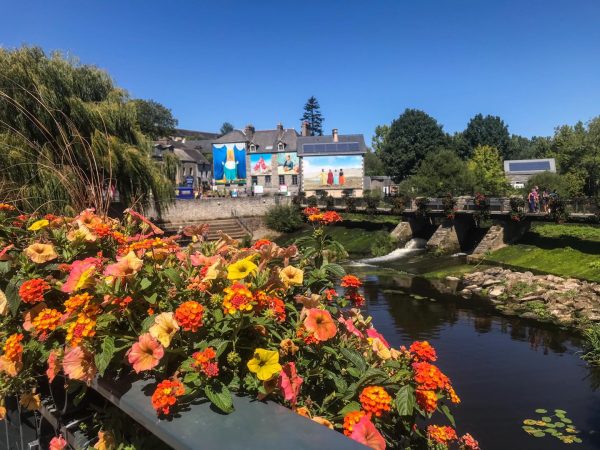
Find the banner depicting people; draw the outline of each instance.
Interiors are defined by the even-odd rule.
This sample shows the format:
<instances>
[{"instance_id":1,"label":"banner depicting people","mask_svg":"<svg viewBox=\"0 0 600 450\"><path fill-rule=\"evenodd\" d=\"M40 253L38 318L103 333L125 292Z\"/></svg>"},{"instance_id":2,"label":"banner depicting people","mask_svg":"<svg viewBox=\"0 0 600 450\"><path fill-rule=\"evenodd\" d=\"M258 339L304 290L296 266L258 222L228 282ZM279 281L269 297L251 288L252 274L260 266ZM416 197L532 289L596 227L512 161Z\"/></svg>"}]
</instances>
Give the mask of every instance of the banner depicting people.
<instances>
[{"instance_id":1,"label":"banner depicting people","mask_svg":"<svg viewBox=\"0 0 600 450\"><path fill-rule=\"evenodd\" d=\"M299 172L299 159L297 153L293 152L294 153L278 153L277 157L278 175L287 175L285 174L297 175Z\"/></svg>"},{"instance_id":2,"label":"banner depicting people","mask_svg":"<svg viewBox=\"0 0 600 450\"><path fill-rule=\"evenodd\" d=\"M250 154L250 174L254 176L259 175L272 175L272 154L266 153L259 153L255 154Z\"/></svg>"},{"instance_id":3,"label":"banner depicting people","mask_svg":"<svg viewBox=\"0 0 600 450\"><path fill-rule=\"evenodd\" d=\"M215 182L218 184L246 184L246 152L244 143L232 143L230 144L213 144L213 165Z\"/></svg>"},{"instance_id":4,"label":"banner depicting people","mask_svg":"<svg viewBox=\"0 0 600 450\"><path fill-rule=\"evenodd\" d=\"M330 189L361 189L363 178L363 156L360 155L321 156L302 157L303 187L304 190Z\"/></svg>"}]
</instances>

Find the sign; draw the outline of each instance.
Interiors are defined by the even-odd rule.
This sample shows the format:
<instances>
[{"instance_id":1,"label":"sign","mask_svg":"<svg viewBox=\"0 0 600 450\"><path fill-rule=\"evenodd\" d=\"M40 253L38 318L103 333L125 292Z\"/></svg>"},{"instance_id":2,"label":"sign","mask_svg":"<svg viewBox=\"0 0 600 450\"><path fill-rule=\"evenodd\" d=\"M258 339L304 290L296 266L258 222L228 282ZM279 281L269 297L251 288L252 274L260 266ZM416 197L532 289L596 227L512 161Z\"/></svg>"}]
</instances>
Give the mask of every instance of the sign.
<instances>
[{"instance_id":1,"label":"sign","mask_svg":"<svg viewBox=\"0 0 600 450\"><path fill-rule=\"evenodd\" d=\"M264 192L263 187L262 185L254 185L253 188L254 193L257 194L262 194Z\"/></svg>"},{"instance_id":2,"label":"sign","mask_svg":"<svg viewBox=\"0 0 600 450\"><path fill-rule=\"evenodd\" d=\"M188 187L193 187L194 183L194 177L192 176L186 176L185 181L185 186Z\"/></svg>"},{"instance_id":3,"label":"sign","mask_svg":"<svg viewBox=\"0 0 600 450\"><path fill-rule=\"evenodd\" d=\"M188 187L178 187L177 190L176 197L179 199L194 199L194 192L192 188Z\"/></svg>"}]
</instances>

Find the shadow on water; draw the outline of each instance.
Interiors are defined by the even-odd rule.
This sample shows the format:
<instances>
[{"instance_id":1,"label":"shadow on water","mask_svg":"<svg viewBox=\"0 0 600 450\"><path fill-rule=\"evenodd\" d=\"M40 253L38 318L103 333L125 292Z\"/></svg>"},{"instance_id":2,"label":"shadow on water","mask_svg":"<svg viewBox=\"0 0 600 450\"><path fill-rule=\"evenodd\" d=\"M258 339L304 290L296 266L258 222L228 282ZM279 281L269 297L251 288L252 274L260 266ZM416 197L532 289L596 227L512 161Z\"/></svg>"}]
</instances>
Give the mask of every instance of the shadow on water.
<instances>
[{"instance_id":1,"label":"shadow on water","mask_svg":"<svg viewBox=\"0 0 600 450\"><path fill-rule=\"evenodd\" d=\"M562 449L566 445L554 437L533 438L520 429L524 419L535 417L535 409L565 409L579 431L584 443L572 445L580 449L600 449L600 371L591 369L579 358L580 344L578 337L565 330L519 318L499 316L488 304L470 304L453 295L439 293L427 280L389 270L383 270L371 267L353 267L352 271L363 278L368 313L372 315L376 326L394 346L408 345L415 340L428 340L437 348L441 368L452 380L463 402L454 410L460 432L471 432L479 439L483 450L505 449L509 446L521 450ZM443 417L436 417L435 422L444 422Z\"/></svg>"}]
</instances>

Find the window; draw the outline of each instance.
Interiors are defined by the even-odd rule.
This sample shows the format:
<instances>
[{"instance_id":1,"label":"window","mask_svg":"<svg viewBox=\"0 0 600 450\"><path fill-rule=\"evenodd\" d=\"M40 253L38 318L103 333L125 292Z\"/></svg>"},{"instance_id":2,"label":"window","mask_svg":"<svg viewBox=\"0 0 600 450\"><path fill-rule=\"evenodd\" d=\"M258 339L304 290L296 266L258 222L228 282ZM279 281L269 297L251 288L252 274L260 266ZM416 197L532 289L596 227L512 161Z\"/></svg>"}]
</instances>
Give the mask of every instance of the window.
<instances>
[{"instance_id":1,"label":"window","mask_svg":"<svg viewBox=\"0 0 600 450\"><path fill-rule=\"evenodd\" d=\"M298 184L298 176L296 175L292 175L292 185L297 186Z\"/></svg>"},{"instance_id":2,"label":"window","mask_svg":"<svg viewBox=\"0 0 600 450\"><path fill-rule=\"evenodd\" d=\"M253 185L257 185L258 183L258 177L256 176L252 176L251 179L251 184Z\"/></svg>"},{"instance_id":3,"label":"window","mask_svg":"<svg viewBox=\"0 0 600 450\"><path fill-rule=\"evenodd\" d=\"M193 173L193 168L190 167L189 170L189 175L191 176Z\"/></svg>"},{"instance_id":4,"label":"window","mask_svg":"<svg viewBox=\"0 0 600 450\"><path fill-rule=\"evenodd\" d=\"M254 144L250 144L249 149L250 152L256 152L256 145Z\"/></svg>"},{"instance_id":5,"label":"window","mask_svg":"<svg viewBox=\"0 0 600 450\"><path fill-rule=\"evenodd\" d=\"M285 185L285 176L283 175L279 175L279 185Z\"/></svg>"},{"instance_id":6,"label":"window","mask_svg":"<svg viewBox=\"0 0 600 450\"><path fill-rule=\"evenodd\" d=\"M266 187L270 187L271 185L271 177L270 175L266 175L265 178L265 185Z\"/></svg>"},{"instance_id":7,"label":"window","mask_svg":"<svg viewBox=\"0 0 600 450\"><path fill-rule=\"evenodd\" d=\"M279 142L278 145L278 151L284 151L284 144L281 142Z\"/></svg>"}]
</instances>

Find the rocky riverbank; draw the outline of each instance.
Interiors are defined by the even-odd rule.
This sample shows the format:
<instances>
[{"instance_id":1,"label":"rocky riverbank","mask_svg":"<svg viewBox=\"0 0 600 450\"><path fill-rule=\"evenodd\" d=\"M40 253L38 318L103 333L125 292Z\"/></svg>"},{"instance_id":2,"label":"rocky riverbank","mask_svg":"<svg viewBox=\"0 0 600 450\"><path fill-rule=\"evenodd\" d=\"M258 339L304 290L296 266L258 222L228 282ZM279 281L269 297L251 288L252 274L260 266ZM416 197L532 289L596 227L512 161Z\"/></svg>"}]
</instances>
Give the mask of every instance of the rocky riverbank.
<instances>
[{"instance_id":1,"label":"rocky riverbank","mask_svg":"<svg viewBox=\"0 0 600 450\"><path fill-rule=\"evenodd\" d=\"M461 279L454 277L447 277L447 281L459 282L458 293L464 298L484 298L492 302L498 310L505 314L547 322L552 322L559 325L583 328L594 322L600 322L600 284L569 278L564 278L552 275L535 275L530 272L518 272L497 267L463 275Z\"/></svg>"}]
</instances>

